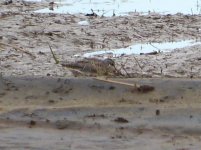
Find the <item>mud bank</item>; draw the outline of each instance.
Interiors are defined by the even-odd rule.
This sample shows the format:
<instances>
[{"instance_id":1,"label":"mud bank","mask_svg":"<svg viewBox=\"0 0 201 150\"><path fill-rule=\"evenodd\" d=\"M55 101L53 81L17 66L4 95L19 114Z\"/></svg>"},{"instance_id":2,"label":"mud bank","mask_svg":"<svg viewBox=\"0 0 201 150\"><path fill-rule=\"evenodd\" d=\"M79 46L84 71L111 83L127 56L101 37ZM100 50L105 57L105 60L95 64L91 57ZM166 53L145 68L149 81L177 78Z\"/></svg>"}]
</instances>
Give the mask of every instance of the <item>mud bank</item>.
<instances>
[{"instance_id":1,"label":"mud bank","mask_svg":"<svg viewBox=\"0 0 201 150\"><path fill-rule=\"evenodd\" d=\"M88 78L35 78L25 77L21 78L11 77L3 77L0 81L0 95L1 108L0 119L1 133L0 138L2 142L0 148L7 149L39 149L44 150L54 148L59 150L66 149L95 149L110 148L123 149L121 148L132 149L135 147L145 150L149 147L159 150L162 148L170 148L174 150L183 149L199 149L201 136L200 137L201 129L199 126L200 122L200 81L196 80L160 79L109 79L117 82L115 83ZM140 85L148 85L154 87L153 91L144 92L134 89ZM133 83L134 86L119 84L118 82L126 83Z\"/></svg>"},{"instance_id":2,"label":"mud bank","mask_svg":"<svg viewBox=\"0 0 201 150\"><path fill-rule=\"evenodd\" d=\"M23 77L19 78L15 77L1 77L0 83L1 85L0 89L1 91L1 107L12 107L28 107L37 106L46 107L50 106L51 107L63 104L63 107L81 106L106 106L115 105L119 106L119 102L126 100L121 104L126 104L130 105L129 101L134 103L140 100L140 104L149 104L151 100L165 101L164 96L169 103L168 99L171 99L170 103L174 104L177 99L181 100L181 102L189 101L189 98L197 103L199 103L200 80L170 79L113 79L114 83L107 79L95 78L59 78L43 77L39 78ZM152 88L140 87L144 85L154 87ZM123 83L118 83L119 80Z\"/></svg>"},{"instance_id":3,"label":"mud bank","mask_svg":"<svg viewBox=\"0 0 201 150\"><path fill-rule=\"evenodd\" d=\"M19 4L15 3L8 5L1 5L2 10L0 17L1 21L0 22L1 29L0 38L0 48L1 72L5 75L37 75L42 76L46 75L59 76L73 76L70 70L59 65L56 65L50 50L49 45L50 45L60 61L67 61L74 62L83 58L76 58L83 55L87 52L91 52L101 50L107 50L121 48L140 43L167 42L185 40L195 40L200 41L200 24L201 20L200 15L184 15L180 14L172 15L162 15L154 13L150 13L149 15L141 15L137 13L130 14L130 16L102 17L89 17L84 14L71 15L69 14L45 14L33 13L34 9L41 7L45 7L49 3L33 3L27 2L26 4L20 3L20 7L24 8L21 10L16 9ZM191 73L196 77L200 77L200 71L197 67L200 63L198 60L200 45L196 47L189 47L166 54L161 53L156 56L123 56L114 59L120 68L123 64L127 69L131 77L141 76L137 74L145 74L149 76L158 76L189 77ZM134 57L139 59L140 68L130 59ZM90 25L80 25L79 21L88 21ZM179 67L182 70L176 73ZM29 11L26 11L26 7L30 9ZM187 55L190 55L190 61ZM128 60L128 64L124 62Z\"/></svg>"},{"instance_id":4,"label":"mud bank","mask_svg":"<svg viewBox=\"0 0 201 150\"><path fill-rule=\"evenodd\" d=\"M109 57L113 68L123 77L130 77L130 79L117 78L117 75L113 74L112 82L98 78L74 78L75 74L73 72L78 70L67 67L63 64L83 62L84 53L97 51L123 48L134 44L160 42L168 42L188 40L200 41L200 27L201 15L168 14L164 15L153 13L142 15L138 13L132 13L128 16L100 17L89 17L84 14L46 14L34 13L35 10L48 7L50 3L14 2L8 5L0 5L0 126L0 149L11 150L23 149L38 150L44 150L55 149L59 150L74 149L130 149L134 148L144 150L150 149L195 150L199 150L201 146L200 109L200 99L201 81L193 78L200 78L201 74L200 65L200 44L177 49L167 53L157 51L154 55L122 55L115 58L109 54L94 56L101 60ZM82 76L89 76L83 72L86 68L85 64L81 64L79 70ZM153 77L151 79L133 79L132 77ZM80 25L80 21L87 21L89 25ZM170 79L170 77L179 77L183 79ZM96 71L95 77L101 75ZM90 65L87 59L86 64Z\"/></svg>"}]
</instances>

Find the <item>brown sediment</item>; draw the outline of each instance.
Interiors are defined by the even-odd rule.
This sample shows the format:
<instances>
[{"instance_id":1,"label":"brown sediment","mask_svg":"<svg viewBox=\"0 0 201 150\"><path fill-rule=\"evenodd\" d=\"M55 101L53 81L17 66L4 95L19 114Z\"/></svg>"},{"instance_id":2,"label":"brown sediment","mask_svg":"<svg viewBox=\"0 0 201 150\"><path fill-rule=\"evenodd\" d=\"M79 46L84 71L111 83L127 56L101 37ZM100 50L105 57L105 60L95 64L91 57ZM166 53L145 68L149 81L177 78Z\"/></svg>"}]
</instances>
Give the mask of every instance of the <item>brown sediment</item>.
<instances>
[{"instance_id":1,"label":"brown sediment","mask_svg":"<svg viewBox=\"0 0 201 150\"><path fill-rule=\"evenodd\" d=\"M48 148L56 148L55 145L60 138L58 148L63 148L73 138L74 146L78 147L82 147L87 140L87 145L93 147L97 145L106 146L109 148L118 148L125 147L129 141L132 146L128 150L133 148L133 144L136 147L146 147L144 144L148 144L152 148L156 148L150 143L157 143L158 150L162 146L167 147L171 146L173 150L177 150L178 147L188 146L192 146L197 150L200 145L200 139L201 129L199 125L200 112L200 80L184 79L133 79L111 78L107 80L116 82L110 82L89 78L71 78L17 77L4 77L0 78L0 102L1 106L0 113L0 139L6 138L6 141L0 142L1 146L6 150L10 149L10 143L18 143L12 146L16 149L26 146L28 142L31 145L30 150L43 147ZM148 92L141 89L142 92L137 91L132 93L133 86L130 86L131 82L137 85L147 85L147 87L154 87L154 91ZM121 145L117 145L114 140L121 142ZM137 143L144 143L140 146ZM41 136L45 139L40 140ZM179 143L174 145L175 141ZM109 89L114 86L113 90ZM9 86L10 90L6 90ZM92 149L88 146L87 149Z\"/></svg>"},{"instance_id":2,"label":"brown sediment","mask_svg":"<svg viewBox=\"0 0 201 150\"><path fill-rule=\"evenodd\" d=\"M166 53L151 53L143 55L123 55L119 57L112 58L111 54L100 55L89 59L81 57L87 52L102 50L116 49L129 46L136 43L167 42L192 39L200 41L201 15L185 15L181 14L169 15L152 14L142 15L134 13L129 16L114 16L110 18L96 16L88 17L83 14L72 15L68 14L38 14L31 12L49 5L49 3L31 3L13 0L13 3L6 5L0 5L0 107L0 149L10 150L27 149L34 150L61 149L125 149L129 150L138 149L150 149L159 150L163 149L182 150L187 149L199 150L201 146L200 109L200 99L201 81L197 78L201 78L200 61L200 45L182 48ZM78 22L86 19L90 21L90 26L80 26ZM148 79L136 78L126 79L123 77L145 77ZM180 79L169 79L173 77L180 77ZM103 61L108 57L111 61ZM89 78L85 76L93 76L93 78ZM94 76L106 76L102 78ZM76 78L73 76L84 76ZM59 63L54 62L58 59Z\"/></svg>"}]
</instances>

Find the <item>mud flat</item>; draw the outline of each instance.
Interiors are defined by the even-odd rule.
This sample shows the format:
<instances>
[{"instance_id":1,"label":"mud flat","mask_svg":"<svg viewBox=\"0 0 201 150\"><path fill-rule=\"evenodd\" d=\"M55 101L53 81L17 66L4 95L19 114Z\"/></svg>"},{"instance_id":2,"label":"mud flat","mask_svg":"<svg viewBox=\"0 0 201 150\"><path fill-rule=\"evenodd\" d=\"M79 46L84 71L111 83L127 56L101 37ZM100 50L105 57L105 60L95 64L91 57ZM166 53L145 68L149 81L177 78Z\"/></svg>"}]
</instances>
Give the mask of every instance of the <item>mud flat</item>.
<instances>
[{"instance_id":1,"label":"mud flat","mask_svg":"<svg viewBox=\"0 0 201 150\"><path fill-rule=\"evenodd\" d=\"M160 14L151 12L145 16L140 13L132 13L128 16L102 17L90 17L85 14L65 14L43 13L34 13L34 10L50 6L49 3L33 3L27 2L26 4L13 1L15 2L8 5L1 5L0 24L0 54L1 66L0 64L1 73L5 75L35 75L42 76L46 75L57 76L74 76L68 68L63 68L60 64L56 64L50 51L49 45L51 46L55 54L60 61L64 61L73 62L82 59L85 53L103 50L111 50L123 48L138 44L172 42L178 42L186 40L192 40L195 42L200 42L200 25L201 19L200 15L193 14ZM116 62L116 66L122 69L121 71L126 75L125 68L130 75L128 77L141 77L141 75L152 77L200 77L200 43L196 45L173 49L173 52L167 53L160 53L154 56L140 55L136 54L128 55L117 58L111 58ZM80 25L79 21L88 21L90 25ZM100 58L111 57L103 54ZM161 50L156 47L156 51ZM18 10L19 6L23 8Z\"/></svg>"},{"instance_id":2,"label":"mud flat","mask_svg":"<svg viewBox=\"0 0 201 150\"><path fill-rule=\"evenodd\" d=\"M199 149L201 137L200 118L200 96L201 85L199 80L174 79L108 79L105 81L95 78L56 78L4 77L0 81L0 94L1 110L0 119L1 133L0 138L2 149L39 149L44 150L52 148L60 150L65 149L94 149L111 148L120 149L124 148L129 149L136 147L144 150L148 148L152 148L160 150L162 148L170 148L174 150L183 149ZM115 83L107 81L114 81Z\"/></svg>"},{"instance_id":3,"label":"mud flat","mask_svg":"<svg viewBox=\"0 0 201 150\"><path fill-rule=\"evenodd\" d=\"M182 150L199 150L201 146L201 130L200 125L201 121L200 100L201 81L199 79L201 75L200 27L201 15L192 12L187 14L177 13L172 14L150 11L145 14L137 11L121 16L86 16L86 13L70 14L44 13L35 12L50 6L49 2L28 2L15 0L9 4L1 3L0 8L0 126L0 149L11 150L25 149L36 150L45 150L54 149L58 150L75 149L126 149L130 150L137 149L143 150L152 149L159 150L163 149ZM191 40L189 45L178 47L170 48L175 42L184 43ZM131 53L127 53L131 45L142 45L135 51L131 47ZM167 47L161 48L156 44L164 42L170 43ZM153 51L144 52L144 45L149 45ZM119 50L125 48L125 52L115 55ZM85 56L94 52L98 54L91 56ZM100 78L103 74L106 78Z\"/></svg>"}]
</instances>

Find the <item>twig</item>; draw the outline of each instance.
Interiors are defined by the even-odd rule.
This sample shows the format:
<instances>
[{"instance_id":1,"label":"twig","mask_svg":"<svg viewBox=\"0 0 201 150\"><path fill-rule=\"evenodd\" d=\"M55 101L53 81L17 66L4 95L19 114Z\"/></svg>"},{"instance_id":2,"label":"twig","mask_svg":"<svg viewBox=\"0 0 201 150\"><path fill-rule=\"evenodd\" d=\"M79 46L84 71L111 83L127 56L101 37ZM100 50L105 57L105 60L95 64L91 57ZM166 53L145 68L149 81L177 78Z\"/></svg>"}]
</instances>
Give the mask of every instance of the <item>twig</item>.
<instances>
[{"instance_id":1,"label":"twig","mask_svg":"<svg viewBox=\"0 0 201 150\"><path fill-rule=\"evenodd\" d=\"M131 77L130 76L124 67L125 67L126 64L128 60L127 58L126 61L123 65L122 63L121 66L120 70L122 70L123 68L123 70L126 74L127 77Z\"/></svg>"},{"instance_id":2,"label":"twig","mask_svg":"<svg viewBox=\"0 0 201 150\"><path fill-rule=\"evenodd\" d=\"M160 49L152 44L151 43L150 41L149 44L154 48L156 48L160 53ZM139 34L137 32L137 36L138 36L143 39L145 40L145 38ZM137 28L132 27L135 31L139 32L141 32L136 29ZM135 36L136 36L136 35L135 34Z\"/></svg>"},{"instance_id":3,"label":"twig","mask_svg":"<svg viewBox=\"0 0 201 150\"><path fill-rule=\"evenodd\" d=\"M140 87L140 85L127 83L118 81L116 81L108 79L98 78L97 77L93 79L98 80L100 81L112 83L124 85L134 87Z\"/></svg>"},{"instance_id":4,"label":"twig","mask_svg":"<svg viewBox=\"0 0 201 150\"><path fill-rule=\"evenodd\" d=\"M140 64L136 57L134 56L133 55L134 58L141 70L143 70L143 69Z\"/></svg>"},{"instance_id":5,"label":"twig","mask_svg":"<svg viewBox=\"0 0 201 150\"><path fill-rule=\"evenodd\" d=\"M50 50L53 56L53 60L54 59L56 64L59 64L59 61L56 57L56 56L53 51L49 43L48 43Z\"/></svg>"},{"instance_id":6,"label":"twig","mask_svg":"<svg viewBox=\"0 0 201 150\"><path fill-rule=\"evenodd\" d=\"M125 75L121 73L121 69L122 68L118 69L117 68L114 64L114 68L117 73L122 76L123 76ZM127 72L126 71L126 73L127 73Z\"/></svg>"},{"instance_id":7,"label":"twig","mask_svg":"<svg viewBox=\"0 0 201 150\"><path fill-rule=\"evenodd\" d=\"M159 51L158 52L162 51L160 49L152 44L151 45L151 41L149 44L154 48L155 48Z\"/></svg>"}]
</instances>

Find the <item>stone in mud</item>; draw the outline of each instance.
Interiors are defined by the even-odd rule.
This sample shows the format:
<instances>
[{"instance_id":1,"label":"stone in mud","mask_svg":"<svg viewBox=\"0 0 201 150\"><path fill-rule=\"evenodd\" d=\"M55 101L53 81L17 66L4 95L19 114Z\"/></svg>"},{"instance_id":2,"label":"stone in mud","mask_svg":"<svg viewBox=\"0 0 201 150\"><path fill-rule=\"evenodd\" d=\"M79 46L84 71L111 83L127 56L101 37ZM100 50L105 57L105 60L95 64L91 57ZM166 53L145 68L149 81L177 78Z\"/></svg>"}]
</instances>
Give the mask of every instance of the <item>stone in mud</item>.
<instances>
[{"instance_id":1,"label":"stone in mud","mask_svg":"<svg viewBox=\"0 0 201 150\"><path fill-rule=\"evenodd\" d=\"M54 102L56 101L52 100L47 101L51 104L56 103Z\"/></svg>"}]
</instances>

